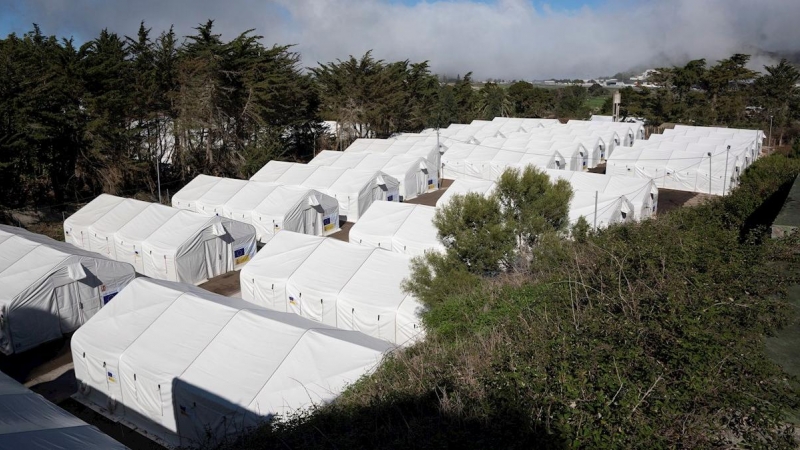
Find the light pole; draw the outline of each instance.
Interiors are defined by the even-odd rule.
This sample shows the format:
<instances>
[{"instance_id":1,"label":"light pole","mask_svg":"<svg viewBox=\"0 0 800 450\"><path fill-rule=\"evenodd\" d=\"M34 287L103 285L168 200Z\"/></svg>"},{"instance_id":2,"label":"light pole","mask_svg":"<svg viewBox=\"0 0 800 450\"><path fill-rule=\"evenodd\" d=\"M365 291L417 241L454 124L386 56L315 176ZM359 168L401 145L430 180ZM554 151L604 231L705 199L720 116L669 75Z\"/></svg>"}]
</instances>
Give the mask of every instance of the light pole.
<instances>
[{"instance_id":1,"label":"light pole","mask_svg":"<svg viewBox=\"0 0 800 450\"><path fill-rule=\"evenodd\" d=\"M771 137L773 118L773 115L771 115L770 118L769 139L768 137L768 140L771 148L772 144Z\"/></svg>"},{"instance_id":2,"label":"light pole","mask_svg":"<svg viewBox=\"0 0 800 450\"><path fill-rule=\"evenodd\" d=\"M723 191L722 195L725 196L725 192L727 179L728 161L729 153L730 149L730 145L728 145L726 149L726 156L725 169L723 181Z\"/></svg>"},{"instance_id":3,"label":"light pole","mask_svg":"<svg viewBox=\"0 0 800 450\"><path fill-rule=\"evenodd\" d=\"M157 176L157 180L158 198L160 204L162 201L161 194L160 173L160 162L161 156L160 151L159 153L157 149L156 154L156 160Z\"/></svg>"}]
</instances>

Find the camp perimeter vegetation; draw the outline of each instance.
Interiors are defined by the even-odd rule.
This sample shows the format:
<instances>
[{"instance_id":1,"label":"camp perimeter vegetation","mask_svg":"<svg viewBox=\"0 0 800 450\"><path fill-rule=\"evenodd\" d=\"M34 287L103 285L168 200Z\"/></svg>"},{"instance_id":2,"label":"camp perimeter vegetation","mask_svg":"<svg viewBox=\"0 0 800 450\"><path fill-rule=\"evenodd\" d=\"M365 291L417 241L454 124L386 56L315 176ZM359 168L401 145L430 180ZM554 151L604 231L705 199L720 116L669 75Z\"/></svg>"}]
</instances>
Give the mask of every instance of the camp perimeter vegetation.
<instances>
[{"instance_id":1,"label":"camp perimeter vegetation","mask_svg":"<svg viewBox=\"0 0 800 450\"><path fill-rule=\"evenodd\" d=\"M656 219L616 226L568 240L554 238L552 230L542 233L530 254L517 254L514 269L500 274L478 274L448 253L433 278L424 269L411 279L412 289L430 309L423 315L428 334L424 342L390 356L374 374L359 381L332 405L264 426L229 448L475 448L796 448L795 416L798 406L798 384L764 355L764 339L792 317L782 294L786 286L800 281L800 240L770 240L768 229L800 167L800 159L773 154L751 165L731 195L716 198L696 207L678 209ZM497 248L499 242L486 238L471 245ZM471 224L479 228L491 222L488 212ZM483 199L476 195L464 201Z\"/></svg>"},{"instance_id":2,"label":"camp perimeter vegetation","mask_svg":"<svg viewBox=\"0 0 800 450\"><path fill-rule=\"evenodd\" d=\"M379 61L370 54L301 70L298 56L287 46L264 47L250 31L224 42L208 21L181 42L172 30L153 36L143 24L136 37L126 39L107 31L82 46L34 31L0 40L0 222L11 222L11 215L49 206L59 213L95 198L91 220L68 219L61 237L100 244L110 265L127 251L136 262L149 240L113 240L131 222L151 210L167 218L147 221L155 231L174 216L198 225L180 228L181 239L165 237L155 258L177 281L179 241L219 242L209 252L195 244L198 261L209 254L218 267L200 272L218 275L247 262L243 276L263 266L292 272L269 285L287 284L299 262L267 264L270 249L292 239L331 249L306 279L325 263L334 268L347 245L364 258L346 258L354 268L373 256L410 265L401 287L369 264L356 280L353 298L368 306L368 291L392 283L391 308L407 296L414 299L413 329L420 339L391 343L256 305L208 293L198 287L157 280L135 280L75 334L73 349L80 394L96 396L98 405L153 426L153 435L167 431L169 445L191 442L222 449L325 448L336 449L411 448L797 448L800 437L800 384L765 352L765 340L797 318L786 292L800 284L800 233L771 240L769 229L800 170L800 141L783 147L798 135L800 73L785 60L758 76L745 68L749 57L739 54L710 66L700 59L681 67L659 69L653 80L658 89L623 89L622 115L646 119L648 134L669 122L766 130L774 122L764 156L743 165L734 188L724 183L716 196L696 205L600 227L568 215L576 193L566 179L526 165L495 173L490 194L452 195L435 209L397 207L432 215L440 251L417 253L402 243L403 256L372 248L369 210L350 200L369 187L371 202L398 201L389 191L411 198L432 189L430 155L415 155L392 168L403 180L380 174L371 157L369 177L339 194L295 187L298 202L282 197L263 226L255 227L270 193L231 200L238 191L172 198L175 208L124 199L135 195L151 201L200 185L265 186L277 180L254 177L264 167L300 167L323 149L346 150L355 141L425 130L439 148L439 127L498 117L545 117L556 123L610 110L604 88L541 89L522 81L507 87L487 83L477 90L469 76L440 81L424 63ZM290 233L286 217L302 216L296 227L317 235L337 231L324 217L341 215L348 205L356 244ZM218 214L238 204L241 217L249 217L246 252L234 245ZM252 390L292 413L261 416L261 404L245 406L224 397ZM310 164L307 172L355 173L362 169ZM107 213L100 203L128 205L126 220ZM137 401L119 404L103 390L123 389ZM182 325L177 329L161 317L151 303L172 311ZM247 433L226 419L247 410ZM269 382L292 384L292 404ZM143 335L137 359L122 356L129 346ZM172 422L193 429L189 441L176 433ZM135 366L139 372L107 366L105 359ZM326 385L307 391L303 375ZM207 382L219 392L204 392L190 380ZM201 415L218 429L199 429ZM257 240L268 243L250 262ZM249 359L277 358L273 367ZM169 375L164 388L151 374ZM368 373L347 387L348 375ZM323 128L323 119L337 122L334 131ZM301 379L271 376L282 370ZM458 148L479 145L456 141Z\"/></svg>"}]
</instances>

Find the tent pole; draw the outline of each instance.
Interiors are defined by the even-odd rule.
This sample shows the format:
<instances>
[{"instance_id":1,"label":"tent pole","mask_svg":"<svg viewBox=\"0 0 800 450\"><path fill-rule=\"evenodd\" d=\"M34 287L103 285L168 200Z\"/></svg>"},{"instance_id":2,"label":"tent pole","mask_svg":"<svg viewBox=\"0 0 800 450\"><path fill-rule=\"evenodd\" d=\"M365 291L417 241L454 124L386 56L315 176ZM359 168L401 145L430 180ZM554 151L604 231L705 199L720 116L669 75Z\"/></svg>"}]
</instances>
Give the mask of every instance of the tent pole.
<instances>
[{"instance_id":1,"label":"tent pole","mask_svg":"<svg viewBox=\"0 0 800 450\"><path fill-rule=\"evenodd\" d=\"M723 181L723 191L722 195L725 196L726 187L728 164L730 145L728 145L726 151L726 156L725 173Z\"/></svg>"},{"instance_id":2,"label":"tent pole","mask_svg":"<svg viewBox=\"0 0 800 450\"><path fill-rule=\"evenodd\" d=\"M594 229L596 232L597 228L597 213L598 201L599 191L596 190L594 212Z\"/></svg>"},{"instance_id":3,"label":"tent pole","mask_svg":"<svg viewBox=\"0 0 800 450\"><path fill-rule=\"evenodd\" d=\"M711 156L712 156L711 152L706 153L709 157L709 195L713 194L712 193L712 163Z\"/></svg>"}]
</instances>

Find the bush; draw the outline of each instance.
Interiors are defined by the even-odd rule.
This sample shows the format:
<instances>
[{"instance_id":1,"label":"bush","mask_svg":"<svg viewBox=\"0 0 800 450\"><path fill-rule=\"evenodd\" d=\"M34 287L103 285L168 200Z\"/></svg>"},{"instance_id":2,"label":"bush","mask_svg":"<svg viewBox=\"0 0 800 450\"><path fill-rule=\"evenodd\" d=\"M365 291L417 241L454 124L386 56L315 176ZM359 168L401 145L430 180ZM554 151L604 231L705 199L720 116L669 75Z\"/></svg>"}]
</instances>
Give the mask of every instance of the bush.
<instances>
[{"instance_id":1,"label":"bush","mask_svg":"<svg viewBox=\"0 0 800 450\"><path fill-rule=\"evenodd\" d=\"M374 374L357 383L338 401L301 420L280 423L239 444L244 448L298 447L355 448L447 447L492 448L568 447L573 448L706 448L711 447L796 448L792 426L786 423L786 411L800 404L782 371L764 356L763 337L784 324L790 312L780 295L787 284L800 282L800 238L778 241L760 239L774 209L764 207L800 170L780 157L769 157L753 165L730 196L676 211L642 223L617 226L568 241L546 234L532 250L530 270L485 277L463 271L428 273L422 300L431 306L425 317L428 340L395 355ZM456 286L466 280L466 288Z\"/></svg>"}]
</instances>

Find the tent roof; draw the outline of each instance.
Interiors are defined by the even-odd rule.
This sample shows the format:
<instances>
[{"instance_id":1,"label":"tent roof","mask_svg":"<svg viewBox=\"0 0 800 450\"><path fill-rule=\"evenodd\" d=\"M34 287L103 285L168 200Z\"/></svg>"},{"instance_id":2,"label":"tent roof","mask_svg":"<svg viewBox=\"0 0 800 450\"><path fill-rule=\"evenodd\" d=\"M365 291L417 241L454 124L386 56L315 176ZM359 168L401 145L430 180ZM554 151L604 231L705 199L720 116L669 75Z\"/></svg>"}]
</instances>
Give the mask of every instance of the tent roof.
<instances>
[{"instance_id":1,"label":"tent roof","mask_svg":"<svg viewBox=\"0 0 800 450\"><path fill-rule=\"evenodd\" d=\"M93 224L106 215L110 211L125 200L124 198L106 194L101 194L90 202L71 215L65 220L64 227L70 229L76 226L87 227Z\"/></svg>"},{"instance_id":2,"label":"tent roof","mask_svg":"<svg viewBox=\"0 0 800 450\"><path fill-rule=\"evenodd\" d=\"M172 217L180 212L180 209L169 207L161 204L153 203L146 208L120 228L115 234L117 241L121 243L130 242L139 242L145 240L168 221Z\"/></svg>"},{"instance_id":3,"label":"tent roof","mask_svg":"<svg viewBox=\"0 0 800 450\"><path fill-rule=\"evenodd\" d=\"M269 182L250 181L240 190L228 199L224 205L224 210L228 212L237 212L250 211L255 208L268 197L272 196L273 193L281 188L305 190L304 188L283 186L277 183Z\"/></svg>"},{"instance_id":4,"label":"tent roof","mask_svg":"<svg viewBox=\"0 0 800 450\"><path fill-rule=\"evenodd\" d=\"M247 180L234 179L230 178L221 178L217 183L212 186L209 190L199 197L195 199L197 212L203 212L210 215L214 214L213 210L218 207L225 204L228 200L241 190L248 184Z\"/></svg>"},{"instance_id":5,"label":"tent roof","mask_svg":"<svg viewBox=\"0 0 800 450\"><path fill-rule=\"evenodd\" d=\"M460 179L454 181L436 203L436 207L441 207L447 204L454 195L466 195L467 193L474 192L486 196L490 194L496 188L496 184L494 181L484 180L466 180Z\"/></svg>"},{"instance_id":6,"label":"tent roof","mask_svg":"<svg viewBox=\"0 0 800 450\"><path fill-rule=\"evenodd\" d=\"M433 218L437 209L430 206L392 202L376 202L370 208L351 229L349 234L350 242L377 247L406 254L417 255L423 254L427 250L443 249L437 238L437 230L433 224Z\"/></svg>"},{"instance_id":7,"label":"tent roof","mask_svg":"<svg viewBox=\"0 0 800 450\"><path fill-rule=\"evenodd\" d=\"M62 267L69 266L83 258L91 258L100 260L111 261L101 255L84 250L66 243L41 235L35 234L21 228L0 225L0 284L3 288L0 292L0 303L10 301L14 299L27 288L42 280L45 276ZM78 267L69 268L67 276L83 279L83 275ZM133 268L126 264L110 261L115 264L123 264L129 267L132 274Z\"/></svg>"},{"instance_id":8,"label":"tent roof","mask_svg":"<svg viewBox=\"0 0 800 450\"><path fill-rule=\"evenodd\" d=\"M220 296L189 285L139 278L133 282L73 336L73 352L84 351L123 362L140 374L156 379L176 379L191 387L195 394L231 402L261 416L281 411L284 407L301 408L313 401L329 401L340 392L346 382L353 382L376 365L392 345L356 332L340 330L291 314L267 310L241 300Z\"/></svg>"},{"instance_id":9,"label":"tent roof","mask_svg":"<svg viewBox=\"0 0 800 450\"><path fill-rule=\"evenodd\" d=\"M219 236L225 235L224 228L219 217L215 216L211 217L189 211L181 210L172 216L160 227L147 237L147 245L161 250L176 249L210 225L214 227L214 233Z\"/></svg>"},{"instance_id":10,"label":"tent roof","mask_svg":"<svg viewBox=\"0 0 800 450\"><path fill-rule=\"evenodd\" d=\"M101 432L97 428L86 423L63 410L4 374L0 373L0 448L29 448L47 449L56 448L66 450L81 450L89 448L106 449L125 449L126 447Z\"/></svg>"},{"instance_id":11,"label":"tent roof","mask_svg":"<svg viewBox=\"0 0 800 450\"><path fill-rule=\"evenodd\" d=\"M221 178L202 174L197 176L180 190L173 195L171 202L177 207L190 208L190 203L201 197L219 182Z\"/></svg>"}]
</instances>

